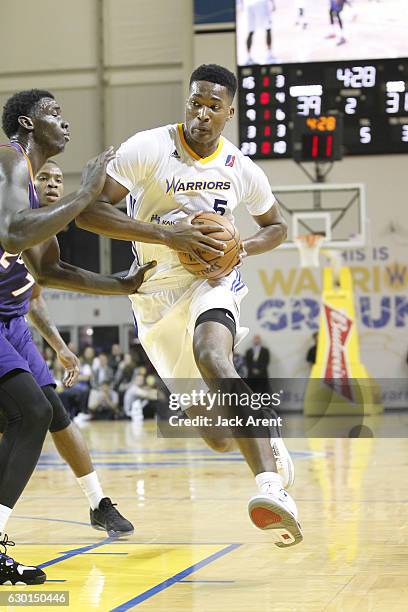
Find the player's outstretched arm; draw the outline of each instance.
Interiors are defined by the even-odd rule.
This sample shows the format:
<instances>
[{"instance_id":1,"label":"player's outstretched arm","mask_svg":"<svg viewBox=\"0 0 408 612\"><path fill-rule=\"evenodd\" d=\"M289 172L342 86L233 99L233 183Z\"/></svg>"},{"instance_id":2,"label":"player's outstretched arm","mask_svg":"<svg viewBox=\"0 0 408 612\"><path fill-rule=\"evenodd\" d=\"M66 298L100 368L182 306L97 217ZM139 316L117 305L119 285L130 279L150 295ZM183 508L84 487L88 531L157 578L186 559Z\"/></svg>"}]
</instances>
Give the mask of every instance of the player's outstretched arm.
<instances>
[{"instance_id":1,"label":"player's outstretched arm","mask_svg":"<svg viewBox=\"0 0 408 612\"><path fill-rule=\"evenodd\" d=\"M41 293L41 288L36 283L33 287L28 315L30 321L55 352L59 361L66 371L62 382L65 386L70 387L75 383L78 377L80 368L80 362L77 356L70 350L61 336L56 326L51 317L46 303Z\"/></svg>"},{"instance_id":2,"label":"player's outstretched arm","mask_svg":"<svg viewBox=\"0 0 408 612\"><path fill-rule=\"evenodd\" d=\"M111 177L107 176L104 188L99 198L80 215L76 219L77 226L86 230L115 239L151 243L162 244L177 251L189 252L199 261L207 263L197 255L197 250L205 250L219 255L223 254L223 243L211 237L210 234L218 230L213 226L202 225L198 226L193 225L192 221L195 215L191 216L184 221L167 226L133 220L113 206L127 196L129 191Z\"/></svg>"},{"instance_id":3,"label":"player's outstretched arm","mask_svg":"<svg viewBox=\"0 0 408 612\"><path fill-rule=\"evenodd\" d=\"M252 217L261 229L253 236L243 241L243 247L247 255L256 255L273 249L280 245L286 238L287 234L287 225L280 212L278 203L275 201L272 207L264 214Z\"/></svg>"},{"instance_id":4,"label":"player's outstretched arm","mask_svg":"<svg viewBox=\"0 0 408 612\"><path fill-rule=\"evenodd\" d=\"M88 206L100 193L105 181L107 164L114 156L114 150L111 146L109 149L94 159L89 161L83 172L81 185L77 192L67 195L54 204L37 209L28 209L27 193L29 181L29 174L25 160L18 157L16 152L8 149L2 150L0 154L0 216L2 221L0 225L0 242L6 251L15 254L40 243L55 235Z\"/></svg>"},{"instance_id":5,"label":"player's outstretched arm","mask_svg":"<svg viewBox=\"0 0 408 612\"><path fill-rule=\"evenodd\" d=\"M145 273L157 264L154 262L150 262L140 267L133 266L126 277L121 278L110 275L103 275L91 272L71 265L61 260L57 238L52 238L47 241L22 253L23 261L39 285L65 290L91 294L116 295L129 295L135 293L143 282Z\"/></svg>"}]
</instances>

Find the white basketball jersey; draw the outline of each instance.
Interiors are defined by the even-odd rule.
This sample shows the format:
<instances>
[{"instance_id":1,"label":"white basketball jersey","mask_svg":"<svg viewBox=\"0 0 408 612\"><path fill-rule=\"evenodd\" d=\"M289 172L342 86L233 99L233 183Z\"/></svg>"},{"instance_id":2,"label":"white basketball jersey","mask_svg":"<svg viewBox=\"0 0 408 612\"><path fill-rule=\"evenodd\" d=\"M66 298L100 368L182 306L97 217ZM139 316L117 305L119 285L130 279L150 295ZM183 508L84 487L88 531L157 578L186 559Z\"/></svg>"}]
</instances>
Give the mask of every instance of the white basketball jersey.
<instances>
[{"instance_id":1,"label":"white basketball jersey","mask_svg":"<svg viewBox=\"0 0 408 612\"><path fill-rule=\"evenodd\" d=\"M216 152L205 158L200 158L188 145L184 137L182 124L175 124L137 133L121 145L114 160L109 165L106 173L130 191L127 197L127 213L133 219L167 225L176 223L194 212L205 211L228 215L233 222L233 210L243 201L251 215L262 215L270 209L275 200L265 173L228 140L221 136ZM180 264L176 252L163 245L133 242L133 252L141 264L155 259L159 265L147 276L147 284L158 282L163 287L175 287L194 278Z\"/></svg>"}]
</instances>

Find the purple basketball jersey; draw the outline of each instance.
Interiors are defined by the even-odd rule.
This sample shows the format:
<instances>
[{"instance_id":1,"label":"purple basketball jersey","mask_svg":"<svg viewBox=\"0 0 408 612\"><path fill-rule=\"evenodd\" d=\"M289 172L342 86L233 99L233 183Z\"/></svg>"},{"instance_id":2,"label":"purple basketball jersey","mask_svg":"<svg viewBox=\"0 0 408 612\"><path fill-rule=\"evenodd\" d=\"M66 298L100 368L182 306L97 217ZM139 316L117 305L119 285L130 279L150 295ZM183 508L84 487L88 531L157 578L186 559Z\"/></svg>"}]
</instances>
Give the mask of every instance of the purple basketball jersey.
<instances>
[{"instance_id":1,"label":"purple basketball jersey","mask_svg":"<svg viewBox=\"0 0 408 612\"><path fill-rule=\"evenodd\" d=\"M31 296L34 280L25 267L19 254L10 254L4 251L0 244L0 379L10 371L20 369L31 373L39 386L44 386L54 384L54 380L44 360L40 354L34 342L26 320L24 316L29 310L29 300ZM34 179L30 162L24 151L18 143L9 144L26 157L30 175L28 194L29 206L34 209L39 207L39 202L34 183Z\"/></svg>"},{"instance_id":2,"label":"purple basketball jersey","mask_svg":"<svg viewBox=\"0 0 408 612\"><path fill-rule=\"evenodd\" d=\"M28 272L19 254L9 254L0 246L0 319L8 319L15 316L20 316L26 314L29 308L29 300L31 296L34 279ZM14 148L25 156L28 164L30 175L30 179L28 187L28 198L30 208L34 209L39 207L39 200L35 188L31 165L28 158L20 145L13 142L9 146Z\"/></svg>"}]
</instances>

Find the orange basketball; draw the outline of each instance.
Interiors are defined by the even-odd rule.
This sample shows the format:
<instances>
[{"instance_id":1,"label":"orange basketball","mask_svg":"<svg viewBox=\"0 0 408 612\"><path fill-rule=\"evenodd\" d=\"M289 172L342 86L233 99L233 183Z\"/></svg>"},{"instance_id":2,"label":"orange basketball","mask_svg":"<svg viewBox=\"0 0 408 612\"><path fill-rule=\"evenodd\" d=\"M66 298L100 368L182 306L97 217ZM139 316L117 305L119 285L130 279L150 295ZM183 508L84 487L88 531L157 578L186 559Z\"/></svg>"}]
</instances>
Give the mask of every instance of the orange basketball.
<instances>
[{"instance_id":1,"label":"orange basketball","mask_svg":"<svg viewBox=\"0 0 408 612\"><path fill-rule=\"evenodd\" d=\"M208 235L214 238L220 240L226 244L226 248L222 256L218 256L213 253L200 250L199 255L211 266L209 270L201 263L194 259L189 253L179 252L178 255L180 262L189 272L198 277L213 279L221 278L229 274L232 270L239 262L240 240L239 232L228 218L222 216L217 213L210 213L204 212L193 220L193 224L197 225L204 224L219 227L219 231L214 232Z\"/></svg>"}]
</instances>

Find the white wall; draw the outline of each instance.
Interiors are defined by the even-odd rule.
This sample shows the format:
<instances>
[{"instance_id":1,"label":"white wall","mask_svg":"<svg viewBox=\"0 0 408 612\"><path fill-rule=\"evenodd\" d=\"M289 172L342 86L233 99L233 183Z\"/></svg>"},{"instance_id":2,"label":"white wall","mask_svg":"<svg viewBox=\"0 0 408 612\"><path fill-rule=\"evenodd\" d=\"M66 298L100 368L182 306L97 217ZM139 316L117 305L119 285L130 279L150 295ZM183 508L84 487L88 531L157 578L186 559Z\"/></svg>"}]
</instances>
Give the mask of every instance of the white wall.
<instances>
[{"instance_id":1,"label":"white wall","mask_svg":"<svg viewBox=\"0 0 408 612\"><path fill-rule=\"evenodd\" d=\"M169 3L158 0L40 0L31 3L25 0L2 0L0 8L0 107L14 91L32 88L46 88L53 92L61 104L64 116L71 124L72 140L59 160L66 175L67 190L71 190L78 185L82 167L88 159L98 153L103 144L118 144L136 131L179 119L182 115L185 82L191 70L192 56L192 4L190 0L173 0ZM103 10L104 25L103 74L104 84L105 116L101 117L97 67L99 42L98 9L101 5ZM4 134L0 131L0 141L5 142Z\"/></svg>"}]
</instances>

